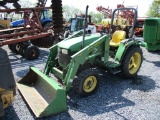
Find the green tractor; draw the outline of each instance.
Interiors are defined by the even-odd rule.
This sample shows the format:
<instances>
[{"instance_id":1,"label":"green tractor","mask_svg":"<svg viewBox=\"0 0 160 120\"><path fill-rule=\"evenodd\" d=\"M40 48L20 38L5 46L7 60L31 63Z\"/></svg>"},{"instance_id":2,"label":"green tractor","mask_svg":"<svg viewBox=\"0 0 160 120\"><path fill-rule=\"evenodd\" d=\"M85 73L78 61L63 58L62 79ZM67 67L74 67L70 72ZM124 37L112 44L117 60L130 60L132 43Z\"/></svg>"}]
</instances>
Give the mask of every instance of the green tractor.
<instances>
[{"instance_id":1,"label":"green tractor","mask_svg":"<svg viewBox=\"0 0 160 120\"><path fill-rule=\"evenodd\" d=\"M126 32L121 30L115 32L112 36L109 34L98 33L94 34L86 34L85 27L83 31L79 31L55 45L50 48L50 52L45 67L44 72L39 71L36 67L31 67L30 70L25 77L22 78L17 84L19 90L26 101L36 116L36 117L40 117L45 116L54 115L64 111L67 109L66 100L67 93L71 87L81 96L88 96L95 92L98 87L99 80L98 75L97 68L102 68L106 70L110 70L113 74L119 74L125 78L132 78L136 76L141 66L142 62L142 51L140 47L140 41L136 40L132 38L133 34L133 27L131 33L130 38L126 39ZM133 8L118 8L113 11L111 25L113 24L114 16L115 12L122 10L127 10L131 9L135 12L133 24L134 27L137 17L137 10ZM87 16L85 18L85 24L86 26ZM86 9L86 16L87 14L88 6Z\"/></svg>"},{"instance_id":2,"label":"green tractor","mask_svg":"<svg viewBox=\"0 0 160 120\"><path fill-rule=\"evenodd\" d=\"M159 35L160 31L160 18L149 18L145 20L144 23L144 29L143 36L145 44L146 49L150 51L155 51L160 50L160 33Z\"/></svg>"},{"instance_id":3,"label":"green tractor","mask_svg":"<svg viewBox=\"0 0 160 120\"><path fill-rule=\"evenodd\" d=\"M143 35L144 41L143 45L147 50L151 51L155 51L160 50L160 33L159 35L160 31L160 18L147 18L144 22L144 28L143 32L144 30ZM155 0L155 3L158 3L160 6L160 0Z\"/></svg>"},{"instance_id":4,"label":"green tractor","mask_svg":"<svg viewBox=\"0 0 160 120\"><path fill-rule=\"evenodd\" d=\"M78 16L77 14L75 18L70 18L69 22L70 24L69 25L65 27L64 38L68 38L70 35L74 34L74 32L81 30L84 28L85 14L79 14ZM86 28L88 32L93 33L97 32L96 31L96 25L93 23L92 22L91 18L93 17L91 15L87 15L87 23L86 27L88 28Z\"/></svg>"}]
</instances>

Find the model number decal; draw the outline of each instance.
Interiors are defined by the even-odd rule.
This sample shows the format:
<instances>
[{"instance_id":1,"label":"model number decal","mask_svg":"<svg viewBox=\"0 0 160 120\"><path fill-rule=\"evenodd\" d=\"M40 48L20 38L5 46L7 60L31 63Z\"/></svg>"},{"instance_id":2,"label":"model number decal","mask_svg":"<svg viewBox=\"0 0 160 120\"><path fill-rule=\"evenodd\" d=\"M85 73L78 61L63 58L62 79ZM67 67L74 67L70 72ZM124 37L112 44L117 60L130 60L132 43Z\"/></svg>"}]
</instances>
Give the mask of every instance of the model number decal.
<instances>
[{"instance_id":1,"label":"model number decal","mask_svg":"<svg viewBox=\"0 0 160 120\"><path fill-rule=\"evenodd\" d=\"M88 51L92 49L92 48L97 46L102 42L97 42L91 46L87 49Z\"/></svg>"},{"instance_id":2,"label":"model number decal","mask_svg":"<svg viewBox=\"0 0 160 120\"><path fill-rule=\"evenodd\" d=\"M96 43L92 45L87 49L88 51L97 46L102 42L96 42ZM81 57L83 53L81 53L77 55L79 56L80 57Z\"/></svg>"}]
</instances>

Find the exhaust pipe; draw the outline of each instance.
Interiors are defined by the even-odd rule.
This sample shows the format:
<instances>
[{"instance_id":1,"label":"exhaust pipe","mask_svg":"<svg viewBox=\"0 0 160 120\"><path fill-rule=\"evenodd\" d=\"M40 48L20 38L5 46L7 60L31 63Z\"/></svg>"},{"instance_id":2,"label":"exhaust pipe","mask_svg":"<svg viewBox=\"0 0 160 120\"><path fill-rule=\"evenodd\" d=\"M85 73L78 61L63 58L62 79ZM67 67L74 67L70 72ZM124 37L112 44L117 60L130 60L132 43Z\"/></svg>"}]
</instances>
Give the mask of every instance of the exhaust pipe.
<instances>
[{"instance_id":1,"label":"exhaust pipe","mask_svg":"<svg viewBox=\"0 0 160 120\"><path fill-rule=\"evenodd\" d=\"M85 35L87 23L88 10L89 6L87 4L86 8L85 19L85 25L83 34L82 45L82 49L84 48L84 44L85 40L84 42L85 38Z\"/></svg>"}]
</instances>

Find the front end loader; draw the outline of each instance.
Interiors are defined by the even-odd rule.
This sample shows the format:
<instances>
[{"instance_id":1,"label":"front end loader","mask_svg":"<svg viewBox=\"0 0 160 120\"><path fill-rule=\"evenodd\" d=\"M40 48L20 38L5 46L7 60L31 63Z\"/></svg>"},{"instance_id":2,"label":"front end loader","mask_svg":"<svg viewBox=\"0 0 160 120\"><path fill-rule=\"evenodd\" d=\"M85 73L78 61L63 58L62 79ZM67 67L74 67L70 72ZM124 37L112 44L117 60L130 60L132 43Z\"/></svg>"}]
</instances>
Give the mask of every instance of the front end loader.
<instances>
[{"instance_id":1,"label":"front end loader","mask_svg":"<svg viewBox=\"0 0 160 120\"><path fill-rule=\"evenodd\" d=\"M98 75L97 69L102 68L106 70L110 70L113 74L119 73L122 77L127 78L131 78L136 76L141 66L142 62L142 51L140 47L140 41L135 40L134 38L130 38L126 39L126 32L121 30L122 31L116 31L111 37L111 34L107 35L102 33L90 34L86 34L85 27L83 31L79 31L55 45L50 48L50 52L43 72L39 71L36 67L31 67L27 75L23 78L17 83L18 88L24 98L36 116L36 117L40 117L54 115L64 111L67 109L66 100L67 93L71 87L81 96L88 96L95 92L98 87L99 80ZM137 11L133 8L129 8L135 10L135 20L137 16ZM121 8L114 10L113 17L116 11L121 10ZM87 21L86 19L87 17L85 17L85 26ZM113 19L110 23L113 24ZM122 8L125 9L130 9L128 8ZM85 15L87 16L87 11Z\"/></svg>"}]
</instances>

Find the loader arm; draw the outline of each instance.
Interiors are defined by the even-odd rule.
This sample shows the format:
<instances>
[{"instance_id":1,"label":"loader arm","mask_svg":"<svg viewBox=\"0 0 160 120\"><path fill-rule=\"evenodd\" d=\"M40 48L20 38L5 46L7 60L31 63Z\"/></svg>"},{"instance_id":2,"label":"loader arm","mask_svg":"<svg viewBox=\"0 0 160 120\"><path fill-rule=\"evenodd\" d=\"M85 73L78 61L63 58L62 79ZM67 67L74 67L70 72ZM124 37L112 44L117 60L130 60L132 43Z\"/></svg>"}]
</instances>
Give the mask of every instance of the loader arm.
<instances>
[{"instance_id":1,"label":"loader arm","mask_svg":"<svg viewBox=\"0 0 160 120\"><path fill-rule=\"evenodd\" d=\"M48 75L50 72L52 67L56 64L56 59L55 61L57 54L57 44L53 46L50 50L48 58L45 66L44 73L44 74Z\"/></svg>"},{"instance_id":2,"label":"loader arm","mask_svg":"<svg viewBox=\"0 0 160 120\"><path fill-rule=\"evenodd\" d=\"M110 41L108 36L106 35L103 36L97 40L81 50L75 54L71 56L71 63L67 66L69 66L67 74L65 76L64 80L66 87L66 91L69 91L70 87L70 80L74 78L75 77L79 67L79 65L83 65L86 61L91 59L95 59L95 57L99 56L104 57L104 61L101 62L101 64L105 65L107 63L109 55L109 41ZM104 52L103 50L104 48Z\"/></svg>"},{"instance_id":3,"label":"loader arm","mask_svg":"<svg viewBox=\"0 0 160 120\"><path fill-rule=\"evenodd\" d=\"M57 48L58 44L55 45L50 48L50 53L49 53L47 61L45 65L44 74L48 75L51 71L51 70L57 63L56 56L57 58L57 52L58 54ZM65 39L65 41L71 39L80 35L82 35L83 32L81 31L79 31L69 37Z\"/></svg>"}]
</instances>

